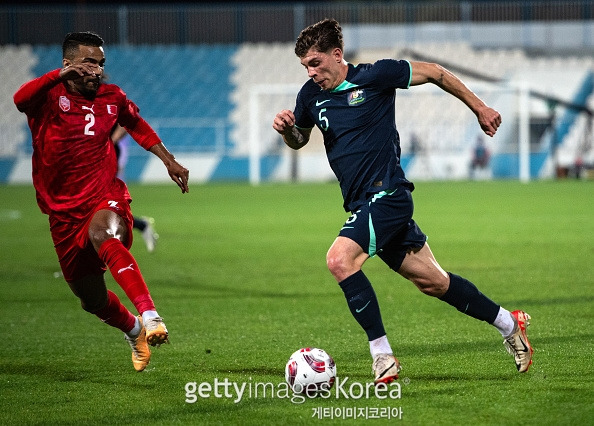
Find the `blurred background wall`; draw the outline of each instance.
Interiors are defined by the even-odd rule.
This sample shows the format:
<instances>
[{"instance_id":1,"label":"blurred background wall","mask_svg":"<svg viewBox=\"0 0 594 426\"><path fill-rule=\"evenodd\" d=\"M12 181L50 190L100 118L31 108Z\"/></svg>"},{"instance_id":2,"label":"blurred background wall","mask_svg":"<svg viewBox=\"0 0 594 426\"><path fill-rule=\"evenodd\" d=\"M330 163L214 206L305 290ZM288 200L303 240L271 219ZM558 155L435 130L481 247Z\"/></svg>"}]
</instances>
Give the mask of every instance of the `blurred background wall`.
<instances>
[{"instance_id":1,"label":"blurred background wall","mask_svg":"<svg viewBox=\"0 0 594 426\"><path fill-rule=\"evenodd\" d=\"M494 139L482 138L474 116L462 103L431 86L398 91L396 117L403 150L402 162L410 179L459 179L591 177L594 163L592 121L593 97L594 1L464 1L368 2L234 3L136 3L116 4L79 1L68 4L25 4L0 6L0 182L30 182L31 141L25 118L12 104L12 94L26 81L61 66L61 42L66 32L91 29L106 39L106 74L140 106L142 115L154 126L168 147L191 169L193 181L233 180L238 181L333 180L318 131L308 146L296 154L287 148L271 126L275 113L284 108L293 109L296 93L307 77L293 51L294 41L302 28L328 16L338 19L344 29L346 59L352 63L371 62L385 57L439 62L458 74L480 97L503 114L503 125ZM156 182L169 180L161 164L137 146L131 146L126 180ZM480 167L473 163L479 149L488 152L488 162Z\"/></svg>"}]
</instances>

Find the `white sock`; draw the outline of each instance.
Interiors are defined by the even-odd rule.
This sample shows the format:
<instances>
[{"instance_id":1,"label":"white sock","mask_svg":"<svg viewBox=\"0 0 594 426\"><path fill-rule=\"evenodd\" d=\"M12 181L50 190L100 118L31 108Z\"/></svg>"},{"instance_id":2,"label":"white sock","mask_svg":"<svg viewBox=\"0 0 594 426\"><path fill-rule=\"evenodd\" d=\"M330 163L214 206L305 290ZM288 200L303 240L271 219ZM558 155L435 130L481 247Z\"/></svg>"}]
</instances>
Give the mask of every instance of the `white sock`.
<instances>
[{"instance_id":1,"label":"white sock","mask_svg":"<svg viewBox=\"0 0 594 426\"><path fill-rule=\"evenodd\" d=\"M132 329L124 334L131 338L136 338L139 334L141 330L141 327L140 322L136 316L135 321L135 323Z\"/></svg>"},{"instance_id":2,"label":"white sock","mask_svg":"<svg viewBox=\"0 0 594 426\"><path fill-rule=\"evenodd\" d=\"M493 324L498 330L504 338L505 338L511 335L515 327L515 323L511 313L502 307L500 307L498 314Z\"/></svg>"},{"instance_id":3,"label":"white sock","mask_svg":"<svg viewBox=\"0 0 594 426\"><path fill-rule=\"evenodd\" d=\"M146 323L147 320L153 318L157 318L159 317L158 313L154 310L148 310L142 313L142 317L143 323Z\"/></svg>"},{"instance_id":4,"label":"white sock","mask_svg":"<svg viewBox=\"0 0 594 426\"><path fill-rule=\"evenodd\" d=\"M371 341L369 341L370 347L371 356L374 357L379 354L393 354L391 347L389 343L386 335L378 338Z\"/></svg>"}]
</instances>

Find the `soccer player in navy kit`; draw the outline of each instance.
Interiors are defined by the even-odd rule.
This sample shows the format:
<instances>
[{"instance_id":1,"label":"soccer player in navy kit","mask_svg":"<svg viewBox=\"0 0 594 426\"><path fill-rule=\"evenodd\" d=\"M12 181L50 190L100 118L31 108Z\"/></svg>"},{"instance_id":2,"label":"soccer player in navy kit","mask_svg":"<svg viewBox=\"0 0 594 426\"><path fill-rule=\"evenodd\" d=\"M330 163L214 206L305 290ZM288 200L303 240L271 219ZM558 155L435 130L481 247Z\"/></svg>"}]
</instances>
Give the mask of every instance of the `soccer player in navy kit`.
<instances>
[{"instance_id":1,"label":"soccer player in navy kit","mask_svg":"<svg viewBox=\"0 0 594 426\"><path fill-rule=\"evenodd\" d=\"M505 346L514 357L518 371L526 372L532 362L532 349L526 335L530 316L521 310L509 312L486 297L469 281L457 275L444 271L435 259L426 241L426 237L412 218L413 210L412 192L415 186L406 179L400 164L400 144L395 122L395 90L431 82L464 102L477 117L481 129L489 136L493 136L501 123L500 113L485 104L455 76L438 64L387 59L371 64L352 65L345 61L341 27L336 20L326 19L304 29L297 40L295 51L310 78L298 92L295 111L284 110L276 115L273 126L291 149L300 149L308 142L312 128L316 125L322 132L328 160L340 184L346 211L352 213L327 253L328 268L343 290L351 313L368 335L375 383L388 383L398 378L400 366L387 339L374 289L361 269L368 257L377 255L392 269L411 281L425 294L436 297L470 316L494 325L503 336Z\"/></svg>"}]
</instances>

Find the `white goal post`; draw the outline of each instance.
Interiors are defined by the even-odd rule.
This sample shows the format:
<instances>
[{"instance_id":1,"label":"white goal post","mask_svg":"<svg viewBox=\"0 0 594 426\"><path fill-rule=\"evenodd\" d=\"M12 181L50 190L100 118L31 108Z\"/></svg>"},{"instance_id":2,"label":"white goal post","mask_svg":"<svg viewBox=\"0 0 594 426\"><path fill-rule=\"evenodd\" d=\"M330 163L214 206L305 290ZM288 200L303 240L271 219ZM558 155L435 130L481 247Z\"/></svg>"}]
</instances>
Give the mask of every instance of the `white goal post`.
<instances>
[{"instance_id":1,"label":"white goal post","mask_svg":"<svg viewBox=\"0 0 594 426\"><path fill-rule=\"evenodd\" d=\"M264 138L266 134L278 135L272 128L272 123L274 119L274 114L283 109L294 109L296 96L303 85L297 84L258 84L251 85L249 99L249 180L252 185L258 185L261 181L261 159L262 155L263 139L270 139L270 137ZM273 113L270 108L266 108L267 113L263 115L264 109L264 105L261 99L263 95L273 95L278 99L282 97L281 101L273 103L279 110ZM272 106L268 103L268 107Z\"/></svg>"}]
</instances>

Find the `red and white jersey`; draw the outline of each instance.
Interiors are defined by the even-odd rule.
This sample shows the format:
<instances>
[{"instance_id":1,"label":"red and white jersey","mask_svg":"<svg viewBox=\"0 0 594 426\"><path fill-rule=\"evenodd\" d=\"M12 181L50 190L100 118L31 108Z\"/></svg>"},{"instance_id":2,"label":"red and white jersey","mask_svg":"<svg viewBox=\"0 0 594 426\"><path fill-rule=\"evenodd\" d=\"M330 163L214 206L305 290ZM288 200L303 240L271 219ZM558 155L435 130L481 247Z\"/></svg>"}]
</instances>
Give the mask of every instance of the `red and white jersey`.
<instances>
[{"instance_id":1,"label":"red and white jersey","mask_svg":"<svg viewBox=\"0 0 594 426\"><path fill-rule=\"evenodd\" d=\"M43 213L54 215L62 220L79 220L87 216L98 202L110 196L120 199L130 199L126 185L116 177L117 163L114 147L110 137L114 125L118 123L130 131L139 144L147 149L161 141L147 123L140 117L138 108L117 85L101 84L94 99L88 99L81 95L69 91L66 84L60 81L58 68L23 85L14 95L15 104L20 111L26 113L32 134L33 152L33 183L36 190L38 205Z\"/></svg>"}]
</instances>

